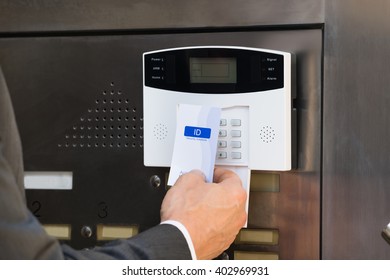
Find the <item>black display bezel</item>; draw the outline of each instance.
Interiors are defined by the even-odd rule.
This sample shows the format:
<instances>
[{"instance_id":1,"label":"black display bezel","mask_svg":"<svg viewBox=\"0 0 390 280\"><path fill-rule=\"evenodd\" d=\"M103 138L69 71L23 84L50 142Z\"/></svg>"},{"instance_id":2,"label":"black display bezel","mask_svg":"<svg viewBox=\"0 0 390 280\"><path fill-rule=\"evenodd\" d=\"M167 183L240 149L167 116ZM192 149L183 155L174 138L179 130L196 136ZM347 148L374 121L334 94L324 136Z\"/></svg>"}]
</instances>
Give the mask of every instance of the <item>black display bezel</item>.
<instances>
[{"instance_id":1,"label":"black display bezel","mask_svg":"<svg viewBox=\"0 0 390 280\"><path fill-rule=\"evenodd\" d=\"M284 74L283 67L284 59L283 55L252 50L229 48L191 48L187 49L180 49L149 53L144 56L145 78L145 86L174 91L197 93L236 93L253 92L270 90L284 87ZM190 83L189 61L190 57L216 57L227 58L232 57L236 59L237 63L237 83ZM267 72L270 67L275 69L271 73ZM161 67L161 71L152 70Z\"/></svg>"}]
</instances>

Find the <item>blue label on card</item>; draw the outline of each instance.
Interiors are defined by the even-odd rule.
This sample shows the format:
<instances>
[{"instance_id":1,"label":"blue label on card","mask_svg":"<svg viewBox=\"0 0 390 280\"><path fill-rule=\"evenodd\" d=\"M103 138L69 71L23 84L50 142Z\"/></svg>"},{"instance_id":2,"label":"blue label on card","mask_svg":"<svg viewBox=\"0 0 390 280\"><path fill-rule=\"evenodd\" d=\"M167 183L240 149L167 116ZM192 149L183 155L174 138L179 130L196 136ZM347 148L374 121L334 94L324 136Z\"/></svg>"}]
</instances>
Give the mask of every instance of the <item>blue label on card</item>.
<instances>
[{"instance_id":1,"label":"blue label on card","mask_svg":"<svg viewBox=\"0 0 390 280\"><path fill-rule=\"evenodd\" d=\"M209 139L211 135L211 130L210 128L196 127L189 126L185 126L184 135L184 136L189 137L201 138L205 139Z\"/></svg>"}]
</instances>

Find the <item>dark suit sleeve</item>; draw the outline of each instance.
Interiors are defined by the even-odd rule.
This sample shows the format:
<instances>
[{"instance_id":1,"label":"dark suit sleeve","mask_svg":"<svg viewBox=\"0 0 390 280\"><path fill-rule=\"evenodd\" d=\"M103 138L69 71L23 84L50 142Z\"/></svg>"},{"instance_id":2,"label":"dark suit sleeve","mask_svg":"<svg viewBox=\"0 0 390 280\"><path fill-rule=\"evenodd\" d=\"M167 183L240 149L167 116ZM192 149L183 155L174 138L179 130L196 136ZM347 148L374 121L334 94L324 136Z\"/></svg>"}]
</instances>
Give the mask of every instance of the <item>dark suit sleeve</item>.
<instances>
[{"instance_id":1,"label":"dark suit sleeve","mask_svg":"<svg viewBox=\"0 0 390 280\"><path fill-rule=\"evenodd\" d=\"M190 259L191 255L184 236L175 226L165 224L157 226L129 239L113 241L104 246L86 250L75 250L65 245L61 246L57 240L47 235L45 231L39 222L28 209L26 205L24 193L22 152L20 140L9 95L4 78L0 68L0 259L123 259Z\"/></svg>"},{"instance_id":2,"label":"dark suit sleeve","mask_svg":"<svg viewBox=\"0 0 390 280\"><path fill-rule=\"evenodd\" d=\"M91 250L75 250L66 245L63 248L64 255L66 259L132 259L155 260L180 260L187 260L191 259L191 254L185 239L181 232L174 225L162 224L141 233L129 239L122 239L111 242L101 247L96 247Z\"/></svg>"},{"instance_id":3,"label":"dark suit sleeve","mask_svg":"<svg viewBox=\"0 0 390 280\"><path fill-rule=\"evenodd\" d=\"M61 248L56 240L47 235L40 224L27 208L24 194L22 153L20 139L18 132L10 99L4 78L0 68L0 249L0 259L59 259L63 258Z\"/></svg>"}]
</instances>

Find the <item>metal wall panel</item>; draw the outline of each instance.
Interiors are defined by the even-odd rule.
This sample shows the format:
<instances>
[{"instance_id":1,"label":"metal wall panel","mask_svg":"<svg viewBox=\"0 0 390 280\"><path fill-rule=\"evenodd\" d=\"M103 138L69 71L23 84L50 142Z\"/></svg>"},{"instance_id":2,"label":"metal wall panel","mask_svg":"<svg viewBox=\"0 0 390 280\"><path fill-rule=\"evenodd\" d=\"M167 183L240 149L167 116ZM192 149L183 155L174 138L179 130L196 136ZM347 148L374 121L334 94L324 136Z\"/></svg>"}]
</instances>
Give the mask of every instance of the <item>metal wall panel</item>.
<instances>
[{"instance_id":1,"label":"metal wall panel","mask_svg":"<svg viewBox=\"0 0 390 280\"><path fill-rule=\"evenodd\" d=\"M110 141L103 149L100 132L97 142L89 141L94 152L79 149L81 144L89 145L76 134L76 142L71 131L81 129L82 118L96 122L96 109L100 109L101 94L120 91L127 96L136 112L129 112L129 118L136 117L135 128L141 127L141 84L134 81L141 80L140 62L137 58L144 51L158 47L174 47L191 44L229 44L278 49L294 52L297 56L297 87L298 97L295 104L298 110L298 169L291 172L280 173L280 187L276 192L260 191L250 193L249 228L278 232L278 243L270 245L235 244L228 251L233 257L233 251L260 252L284 259L316 259L320 257L321 134L322 25L324 18L324 1L296 0L252 0L243 2L239 0L215 1L126 1L122 0L106 1L12 1L0 0L0 7L0 58L12 92L25 150L26 168L32 170L67 168L75 170L76 190L63 194L46 191L28 191L29 206L43 222L71 223L75 229L70 243L78 248L95 245L95 232L89 240L80 235L80 229L84 224L92 227L101 222L115 224L127 223L140 225L142 230L158 222L158 207L165 192L163 188L155 189L150 186L149 177L154 174L164 177L166 169L142 168L140 131L136 131L134 140L122 142L116 138L114 145L128 143L131 147L117 146L110 150ZM51 211L62 207L70 211ZM57 112L57 118L47 118ZM142 215L136 216L140 208ZM119 97L113 101L118 104ZM49 134L47 127L52 128Z\"/></svg>"},{"instance_id":2,"label":"metal wall panel","mask_svg":"<svg viewBox=\"0 0 390 280\"><path fill-rule=\"evenodd\" d=\"M74 187L71 191L29 190L27 194L29 207L44 224L70 224L72 228L71 238L66 242L77 248L89 247L99 243L96 239L96 229L99 224L139 226L141 231L159 222L159 208L165 192L165 183L159 188L152 187L148 181L153 174L165 179L166 168L147 168L143 167L142 144L142 53L158 48L167 48L194 45L237 45L275 49L295 53L299 62L297 66L297 100L295 104L298 110L298 169L291 172L280 172L280 189L275 192L253 192L250 199L249 228L256 229L277 230L280 235L278 244L266 245L236 244L228 252L232 257L235 251L263 252L276 254L283 259L319 259L320 198L321 66L322 42L322 30L318 29L200 33L181 33L136 35L70 36L41 36L0 38L0 61L11 92L24 149L26 171L73 171ZM88 238L79 233L85 225L92 229L92 236Z\"/></svg>"},{"instance_id":3,"label":"metal wall panel","mask_svg":"<svg viewBox=\"0 0 390 280\"><path fill-rule=\"evenodd\" d=\"M389 85L390 77L390 2L385 0L377 1L352 0L340 1L326 1L324 96L323 167L323 195L322 258L327 259L390 259L390 247L381 236L381 231L390 221L390 189L389 185L390 173L390 115L389 111L390 105Z\"/></svg>"},{"instance_id":4,"label":"metal wall panel","mask_svg":"<svg viewBox=\"0 0 390 280\"><path fill-rule=\"evenodd\" d=\"M385 0L372 1L364 0L324 0L320 1L302 0L252 0L243 2L239 0L213 1L202 0L196 1L131 1L118 0L110 1L52 1L48 0L14 1L0 0L0 33L19 32L102 30L129 30L191 28L242 27L246 28L272 26L284 26L291 29L301 24L325 23L324 46L324 60L323 159L322 257L326 259L390 258L390 248L380 236L380 231L390 220L388 176L389 177L389 118L388 78L389 53L390 3ZM251 209L256 215L255 224L260 225L264 216L272 220L276 212L269 208L256 211ZM313 111L309 109L302 117L307 121L307 125L317 126L317 108ZM301 159L307 157L306 164L312 160L315 171L312 176L318 178L317 159L318 153L314 158L301 152ZM300 107L312 108L308 100L300 99ZM307 134L306 143L317 143L317 138ZM313 71L308 69L300 74L312 75ZM274 199L262 198L271 203L278 204ZM316 88L319 84L308 86ZM290 250L298 250L292 246Z\"/></svg>"},{"instance_id":5,"label":"metal wall panel","mask_svg":"<svg viewBox=\"0 0 390 280\"><path fill-rule=\"evenodd\" d=\"M0 32L57 31L82 30L120 30L182 28L192 28L209 27L285 25L323 23L324 15L324 0L244 0L228 0L220 1L198 0L167 0L163 1L145 0L72 0L63 1L41 0L0 0Z\"/></svg>"}]
</instances>

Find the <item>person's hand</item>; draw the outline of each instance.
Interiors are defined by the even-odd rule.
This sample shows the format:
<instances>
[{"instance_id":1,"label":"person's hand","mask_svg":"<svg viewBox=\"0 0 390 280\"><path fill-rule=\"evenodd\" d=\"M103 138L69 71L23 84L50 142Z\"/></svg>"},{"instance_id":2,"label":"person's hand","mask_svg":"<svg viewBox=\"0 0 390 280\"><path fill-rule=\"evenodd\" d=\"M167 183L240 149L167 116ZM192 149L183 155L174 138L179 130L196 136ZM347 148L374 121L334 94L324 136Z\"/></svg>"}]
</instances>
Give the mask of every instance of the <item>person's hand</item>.
<instances>
[{"instance_id":1,"label":"person's hand","mask_svg":"<svg viewBox=\"0 0 390 280\"><path fill-rule=\"evenodd\" d=\"M161 221L170 220L175 220L183 224L190 234L195 250L198 259L211 259L216 257L229 247L234 240L239 231L245 223L247 215L245 209L246 197L246 193L242 186L240 178L233 172L225 169L215 168L214 175L214 183L206 183L204 175L199 171L192 171L181 176L167 194L163 201L161 209Z\"/></svg>"}]
</instances>

